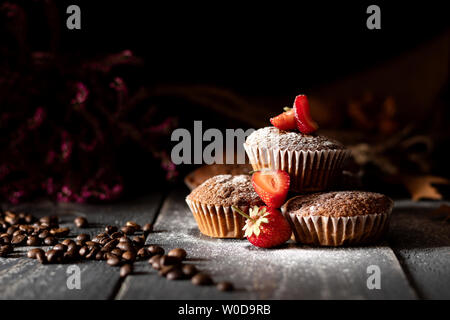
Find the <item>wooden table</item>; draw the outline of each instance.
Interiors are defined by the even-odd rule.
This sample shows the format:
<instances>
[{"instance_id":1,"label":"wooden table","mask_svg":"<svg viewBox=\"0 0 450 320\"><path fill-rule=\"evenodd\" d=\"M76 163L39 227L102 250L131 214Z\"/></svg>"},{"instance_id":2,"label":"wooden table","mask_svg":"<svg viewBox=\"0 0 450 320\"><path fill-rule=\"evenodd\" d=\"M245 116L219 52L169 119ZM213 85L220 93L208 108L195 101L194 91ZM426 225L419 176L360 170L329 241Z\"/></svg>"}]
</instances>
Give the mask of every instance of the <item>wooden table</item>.
<instances>
[{"instance_id":1,"label":"wooden table","mask_svg":"<svg viewBox=\"0 0 450 320\"><path fill-rule=\"evenodd\" d=\"M290 243L281 248L269 250L255 248L245 240L212 239L201 235L184 200L189 191L184 188L179 188L167 193L155 193L130 202L107 205L54 204L49 202L41 202L17 207L37 215L59 214L64 225L74 229L72 221L75 216L85 215L91 224L90 228L77 230L95 235L107 224L120 225L131 219L141 224L154 221L156 231L148 236L147 244L158 244L167 249L182 247L188 251L190 261L213 276L214 281L228 280L234 283L236 290L230 293L219 292L214 286L198 287L187 281L170 281L161 277L145 261L135 262L135 272L124 279L120 279L118 268L109 266L103 261L84 261L76 264L81 270L81 290L67 288L68 264L52 265L41 265L37 261L26 258L25 253L30 247L19 248L7 258L0 258L0 298L5 299L450 299L450 224L433 219L429 213L445 202L422 202L414 203L408 200L396 200L388 238L374 247L322 248L297 245ZM380 268L381 289L368 289L367 280L370 275L366 269L373 264Z\"/></svg>"}]
</instances>

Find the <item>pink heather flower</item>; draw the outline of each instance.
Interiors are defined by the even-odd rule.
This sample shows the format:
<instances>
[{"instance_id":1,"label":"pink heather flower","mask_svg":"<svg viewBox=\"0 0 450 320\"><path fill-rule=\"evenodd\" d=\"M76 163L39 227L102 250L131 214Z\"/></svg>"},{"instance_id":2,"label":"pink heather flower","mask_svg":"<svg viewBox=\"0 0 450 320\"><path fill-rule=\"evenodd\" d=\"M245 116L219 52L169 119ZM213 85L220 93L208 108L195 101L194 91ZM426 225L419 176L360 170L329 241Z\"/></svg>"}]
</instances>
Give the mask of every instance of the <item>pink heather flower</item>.
<instances>
[{"instance_id":1,"label":"pink heather flower","mask_svg":"<svg viewBox=\"0 0 450 320\"><path fill-rule=\"evenodd\" d=\"M62 202L70 202L71 200L72 191L71 190L68 186L64 185L61 190L61 191L57 193L57 201Z\"/></svg>"},{"instance_id":2,"label":"pink heather flower","mask_svg":"<svg viewBox=\"0 0 450 320\"><path fill-rule=\"evenodd\" d=\"M62 160L65 162L69 159L72 153L73 143L73 142L69 140L69 134L65 131L62 132L62 137L61 152Z\"/></svg>"},{"instance_id":3,"label":"pink heather flower","mask_svg":"<svg viewBox=\"0 0 450 320\"><path fill-rule=\"evenodd\" d=\"M54 183L53 178L48 178L45 182L44 180L43 186L47 193L47 194L51 195L54 194L55 190L55 186Z\"/></svg>"},{"instance_id":4,"label":"pink heather flower","mask_svg":"<svg viewBox=\"0 0 450 320\"><path fill-rule=\"evenodd\" d=\"M128 90L126 85L122 78L118 77L115 77L113 81L113 82L110 83L110 87L114 89L118 92L120 93L127 94Z\"/></svg>"},{"instance_id":5,"label":"pink heather flower","mask_svg":"<svg viewBox=\"0 0 450 320\"><path fill-rule=\"evenodd\" d=\"M51 150L49 150L46 157L46 164L52 164L57 156L57 153L55 151Z\"/></svg>"},{"instance_id":6,"label":"pink heather flower","mask_svg":"<svg viewBox=\"0 0 450 320\"><path fill-rule=\"evenodd\" d=\"M30 130L34 130L35 129L41 125L46 115L44 110L42 107L38 107L35 112L35 113L32 118L28 120L28 127Z\"/></svg>"},{"instance_id":7,"label":"pink heather flower","mask_svg":"<svg viewBox=\"0 0 450 320\"><path fill-rule=\"evenodd\" d=\"M21 198L25 195L25 192L22 190L18 190L20 191L15 191L10 195L8 199L10 203L14 204L18 204L19 203Z\"/></svg>"},{"instance_id":8,"label":"pink heather flower","mask_svg":"<svg viewBox=\"0 0 450 320\"><path fill-rule=\"evenodd\" d=\"M73 104L84 105L87 99L89 94L89 90L87 88L83 83L79 82L77 83L76 84L76 89L77 89L75 97L71 102Z\"/></svg>"}]
</instances>

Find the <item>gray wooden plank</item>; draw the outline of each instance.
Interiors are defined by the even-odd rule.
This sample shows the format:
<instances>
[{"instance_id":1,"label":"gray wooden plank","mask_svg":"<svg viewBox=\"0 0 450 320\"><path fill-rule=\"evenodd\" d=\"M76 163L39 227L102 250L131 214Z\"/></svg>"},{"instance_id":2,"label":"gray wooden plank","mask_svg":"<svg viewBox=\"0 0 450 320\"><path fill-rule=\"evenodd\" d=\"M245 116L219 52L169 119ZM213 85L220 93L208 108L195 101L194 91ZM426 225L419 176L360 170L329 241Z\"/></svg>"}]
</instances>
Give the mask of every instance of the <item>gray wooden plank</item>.
<instances>
[{"instance_id":1,"label":"gray wooden plank","mask_svg":"<svg viewBox=\"0 0 450 320\"><path fill-rule=\"evenodd\" d=\"M441 205L445 203L449 206L449 202L424 201L419 203L408 201L398 201L396 203L391 225L389 236L389 242L400 260L412 283L422 298L429 299L450 299L450 223L446 223L430 214Z\"/></svg>"},{"instance_id":2,"label":"gray wooden plank","mask_svg":"<svg viewBox=\"0 0 450 320\"><path fill-rule=\"evenodd\" d=\"M26 258L26 251L32 247L19 247L9 258L0 258L0 299L107 299L113 297L120 278L118 268L109 267L105 261L83 261L74 264L80 267L81 275L81 289L68 289L66 284L68 276L67 269L71 264L48 265L41 265L37 261ZM157 212L162 198L162 194L158 193L133 201L104 205L61 204L54 206L47 203L45 207L40 207L36 204L20 205L22 206L14 208L19 211L24 210L39 216L51 214L59 214L61 221L61 225L71 227L72 233L87 233L92 236L103 230L105 225L122 225L130 219L140 224L152 222ZM80 215L86 216L90 224L88 228L76 229L73 224L73 218Z\"/></svg>"},{"instance_id":3,"label":"gray wooden plank","mask_svg":"<svg viewBox=\"0 0 450 320\"><path fill-rule=\"evenodd\" d=\"M116 298L121 299L413 299L417 297L407 280L393 252L385 243L378 246L345 248L322 248L301 246L291 243L282 248L274 249L257 249L245 240L213 239L201 235L192 216L184 200L188 190L174 191L166 200L155 224L156 233L151 234L146 242L161 245L166 249L181 247L187 250L192 263L196 264L200 269L212 275L215 281L231 281L237 287L236 291L229 293L218 292L214 287L196 287L188 281L171 281L160 277L145 262L138 264L139 274L129 276L124 282ZM369 290L366 285L368 276L367 267L371 265L378 265L381 270L381 290Z\"/></svg>"}]
</instances>

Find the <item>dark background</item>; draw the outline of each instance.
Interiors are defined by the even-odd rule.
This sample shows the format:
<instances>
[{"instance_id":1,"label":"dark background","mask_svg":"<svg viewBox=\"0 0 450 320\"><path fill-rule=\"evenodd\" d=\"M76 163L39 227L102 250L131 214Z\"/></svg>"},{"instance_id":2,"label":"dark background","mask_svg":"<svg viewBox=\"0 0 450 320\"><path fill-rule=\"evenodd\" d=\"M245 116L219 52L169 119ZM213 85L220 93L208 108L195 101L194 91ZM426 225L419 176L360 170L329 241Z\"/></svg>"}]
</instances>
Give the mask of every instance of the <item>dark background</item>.
<instances>
[{"instance_id":1,"label":"dark background","mask_svg":"<svg viewBox=\"0 0 450 320\"><path fill-rule=\"evenodd\" d=\"M146 63L143 79L149 82L192 83L208 83L235 88L241 92L257 95L267 91L271 94L290 95L300 87L307 89L326 83L376 64L413 48L443 31L449 25L444 7L438 2L387 1L374 3L369 1L299 1L294 5L291 0L263 3L256 1L175 2L146 4L142 1L113 2L91 1L82 1L82 31L63 30L62 37L63 49L78 54L98 54L126 49L133 49L138 56L145 57ZM366 26L366 10L369 4L379 4L382 14L382 30L368 30ZM36 44L45 43L45 34L35 38ZM59 12L64 12L65 5L58 1ZM60 20L64 24L65 15Z\"/></svg>"},{"instance_id":2,"label":"dark background","mask_svg":"<svg viewBox=\"0 0 450 320\"><path fill-rule=\"evenodd\" d=\"M129 194L140 193L152 188L179 183L192 166L173 167L170 163L170 132L177 127L191 128L194 120L203 120L205 128L262 127L299 93L312 93L312 114L325 132L349 145L364 142L375 144L388 139L410 123L414 125L413 135L424 135L436 144L426 153L425 168L407 164L401 156L409 153L395 147L387 155L409 174L432 174L449 177L448 158L445 151L449 141L448 76L448 62L448 46L441 47L429 45L448 33L448 12L440 2L411 2L401 1L377 2L355 1L277 2L263 3L255 1L174 2L124 1L16 1L0 3L0 116L0 197L12 202L37 196L50 176L54 182L54 190L47 194L57 197L66 186L76 195L85 187L101 194L105 184L110 189L117 185ZM368 118L379 119L379 107L390 93L387 80L400 74L400 80L391 87L397 103L395 126L384 132L358 125L348 114L348 101L361 98L367 78L367 91L374 93L365 112ZM137 61L119 65L105 71L98 71L92 65L105 63L109 55L119 53L129 49ZM117 99L110 85L117 76L124 80L129 96L123 104L126 114L117 118ZM46 163L48 151L61 152L63 130L74 147L69 160ZM81 8L81 30L67 30L66 7L77 3ZM366 29L367 7L375 3L381 7L381 30ZM83 113L72 105L77 83L83 83L90 91ZM364 186L373 189L387 189L385 181L379 181L379 168L372 170L369 163ZM421 48L430 48L431 54L411 60L407 66L399 71L394 67ZM38 129L25 129L39 106L45 111L45 119ZM370 70L381 70L391 61L393 66L383 77L370 77ZM97 141L96 149L87 152L78 148L80 141ZM422 67L426 77L413 73L420 66L435 61L435 65ZM447 72L447 80L443 82L436 71ZM422 100L421 87L433 97ZM412 78L416 86L401 86ZM447 64L440 66L443 57L447 51ZM428 88L438 86L437 94ZM74 201L73 195L63 199Z\"/></svg>"}]
</instances>

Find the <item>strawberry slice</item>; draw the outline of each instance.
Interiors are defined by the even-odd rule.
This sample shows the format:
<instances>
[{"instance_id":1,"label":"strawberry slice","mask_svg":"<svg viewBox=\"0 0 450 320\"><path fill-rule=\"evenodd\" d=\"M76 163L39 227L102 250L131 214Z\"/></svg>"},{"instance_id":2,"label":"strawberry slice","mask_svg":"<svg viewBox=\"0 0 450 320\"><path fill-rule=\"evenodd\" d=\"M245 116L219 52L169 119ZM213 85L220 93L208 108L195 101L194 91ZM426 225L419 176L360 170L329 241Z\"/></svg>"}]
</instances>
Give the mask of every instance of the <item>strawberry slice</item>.
<instances>
[{"instance_id":1,"label":"strawberry slice","mask_svg":"<svg viewBox=\"0 0 450 320\"><path fill-rule=\"evenodd\" d=\"M293 130L297 128L296 122L294 114L294 110L290 108L288 108L288 110L282 113L277 116L270 119L271 124L281 130Z\"/></svg>"},{"instance_id":2,"label":"strawberry slice","mask_svg":"<svg viewBox=\"0 0 450 320\"><path fill-rule=\"evenodd\" d=\"M255 172L252 177L252 183L253 187L256 192L268 207L275 208L279 208L285 201L289 188L290 183L290 179L289 174L284 171L280 170L270 170L266 169L264 170Z\"/></svg>"},{"instance_id":3,"label":"strawberry slice","mask_svg":"<svg viewBox=\"0 0 450 320\"><path fill-rule=\"evenodd\" d=\"M296 123L297 127L300 132L305 134L309 134L317 130L318 126L316 122L311 119L310 112L310 108L308 100L306 95L299 95L295 98L294 105L294 111Z\"/></svg>"}]
</instances>

